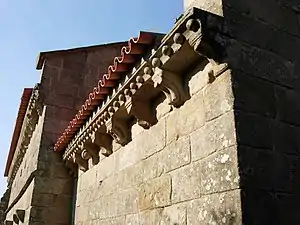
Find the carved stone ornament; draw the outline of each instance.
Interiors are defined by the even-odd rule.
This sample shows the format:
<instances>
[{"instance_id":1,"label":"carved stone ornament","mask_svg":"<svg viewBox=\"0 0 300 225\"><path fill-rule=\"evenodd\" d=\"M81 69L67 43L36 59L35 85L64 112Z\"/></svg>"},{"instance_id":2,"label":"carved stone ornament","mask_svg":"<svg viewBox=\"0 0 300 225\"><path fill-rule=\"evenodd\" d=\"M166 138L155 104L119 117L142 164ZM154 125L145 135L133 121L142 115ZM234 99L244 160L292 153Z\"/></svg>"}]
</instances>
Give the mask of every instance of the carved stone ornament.
<instances>
[{"instance_id":1,"label":"carved stone ornament","mask_svg":"<svg viewBox=\"0 0 300 225\"><path fill-rule=\"evenodd\" d=\"M20 134L16 153L15 152L16 157L16 161L13 163L11 171L8 177L8 187L11 187L17 173L22 162L31 140L34 131L39 120L39 118L42 114L43 105L39 89L39 84L37 84L34 88L28 104L27 110L23 122Z\"/></svg>"},{"instance_id":2,"label":"carved stone ornament","mask_svg":"<svg viewBox=\"0 0 300 225\"><path fill-rule=\"evenodd\" d=\"M184 76L191 66L202 61L211 63L212 67L208 67L209 82L213 82L216 76L223 72L227 69L227 65L219 63L219 55L215 50L215 46L211 41L212 37L208 29L212 21L205 12L195 8L191 8L178 20L171 31L162 40L160 46L151 52L148 57L144 57L140 64L135 67L131 74L127 74L118 87L114 88L110 92L104 101L80 129L68 145L63 156L64 160L69 160L78 165L85 170L88 169L88 165L87 160L92 159L94 164L98 163L99 152L107 157L113 153L112 148L113 141L114 141L124 146L131 141L131 129L132 121L137 121L137 123L145 129L148 129L157 122L156 113L152 103L153 100L164 94L168 100L169 104L175 107L179 107L185 103L190 97L188 88ZM83 144L83 148L78 152L79 146Z\"/></svg>"},{"instance_id":3,"label":"carved stone ornament","mask_svg":"<svg viewBox=\"0 0 300 225\"><path fill-rule=\"evenodd\" d=\"M161 89L166 96L170 105L172 105L178 107L184 103L187 98L187 93L185 93L182 80L180 75L173 73L172 72L163 70L158 67L156 67L154 71L154 76L153 74L152 79L154 83L154 87L157 87Z\"/></svg>"},{"instance_id":4,"label":"carved stone ornament","mask_svg":"<svg viewBox=\"0 0 300 225\"><path fill-rule=\"evenodd\" d=\"M120 119L114 118L112 118L107 121L106 120L106 125L108 134L110 134L116 142L123 146L128 143L131 139L130 129L126 121Z\"/></svg>"},{"instance_id":5,"label":"carved stone ornament","mask_svg":"<svg viewBox=\"0 0 300 225\"><path fill-rule=\"evenodd\" d=\"M148 129L153 125L157 123L157 118L156 120L154 109L153 111L151 103L137 99L131 98L126 102L126 108L129 115L133 115L137 120L138 124L145 129Z\"/></svg>"}]
</instances>

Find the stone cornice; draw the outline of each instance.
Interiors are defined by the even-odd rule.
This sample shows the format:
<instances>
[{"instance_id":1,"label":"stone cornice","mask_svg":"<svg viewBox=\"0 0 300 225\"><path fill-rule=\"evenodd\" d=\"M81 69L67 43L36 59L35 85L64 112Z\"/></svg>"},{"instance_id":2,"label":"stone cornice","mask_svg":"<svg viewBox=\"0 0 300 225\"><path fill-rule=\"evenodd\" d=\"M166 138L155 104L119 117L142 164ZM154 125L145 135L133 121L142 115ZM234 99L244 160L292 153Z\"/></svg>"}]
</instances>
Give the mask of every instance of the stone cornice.
<instances>
[{"instance_id":1,"label":"stone cornice","mask_svg":"<svg viewBox=\"0 0 300 225\"><path fill-rule=\"evenodd\" d=\"M170 105L174 107L180 107L190 97L188 89L185 85L182 78L184 72L195 62L201 60L206 60L214 65L209 72L212 81L219 74L227 68L226 65L219 65L216 61L217 55L213 48L205 39L205 35L207 20L206 13L193 7L183 15L176 23L173 29L163 39L160 46L131 73L127 75L123 82L116 88L113 91L86 122L66 148L63 158L68 166L76 173L77 164L81 170L86 171L88 168L88 159L92 158L92 161L95 165L99 160L99 152L107 157L112 153L112 140L124 146L131 141L131 121L134 119L146 130L157 122L155 110L151 102L161 93L165 95Z\"/></svg>"},{"instance_id":2,"label":"stone cornice","mask_svg":"<svg viewBox=\"0 0 300 225\"><path fill-rule=\"evenodd\" d=\"M11 168L9 172L8 181L9 188L12 184L23 160L25 154L27 150L33 133L38 122L39 116L43 115L42 114L42 109L43 107L39 89L39 84L37 84L33 90L26 112L25 118L24 118L18 142L16 151L14 156L13 161Z\"/></svg>"}]
</instances>

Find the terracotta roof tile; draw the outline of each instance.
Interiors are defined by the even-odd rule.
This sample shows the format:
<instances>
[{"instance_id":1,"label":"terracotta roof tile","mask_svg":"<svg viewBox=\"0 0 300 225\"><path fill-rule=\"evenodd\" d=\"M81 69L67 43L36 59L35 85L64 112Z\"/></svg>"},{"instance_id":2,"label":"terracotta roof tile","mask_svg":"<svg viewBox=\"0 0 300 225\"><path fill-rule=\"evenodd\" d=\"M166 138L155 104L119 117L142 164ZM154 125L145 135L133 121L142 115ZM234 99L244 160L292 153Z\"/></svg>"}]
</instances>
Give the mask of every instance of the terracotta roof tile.
<instances>
[{"instance_id":1,"label":"terracotta roof tile","mask_svg":"<svg viewBox=\"0 0 300 225\"><path fill-rule=\"evenodd\" d=\"M140 32L139 38L132 38L129 40L127 45L122 48L120 56L114 58L113 64L108 67L107 74L104 74L96 86L90 94L74 118L69 124L61 136L57 141L54 147L54 151L62 151L66 145L73 137L76 132L77 132L84 122L92 113L109 92L108 88L116 86L121 78L121 73L127 72L131 70L133 66L137 59L141 57L153 42L155 37L155 34L147 32Z\"/></svg>"},{"instance_id":2,"label":"terracotta roof tile","mask_svg":"<svg viewBox=\"0 0 300 225\"><path fill-rule=\"evenodd\" d=\"M7 159L4 175L4 176L8 176L9 171L16 149L23 122L26 112L27 108L33 89L31 88L25 88L22 95L21 100L21 101L18 112L15 126L11 142L9 153Z\"/></svg>"}]
</instances>

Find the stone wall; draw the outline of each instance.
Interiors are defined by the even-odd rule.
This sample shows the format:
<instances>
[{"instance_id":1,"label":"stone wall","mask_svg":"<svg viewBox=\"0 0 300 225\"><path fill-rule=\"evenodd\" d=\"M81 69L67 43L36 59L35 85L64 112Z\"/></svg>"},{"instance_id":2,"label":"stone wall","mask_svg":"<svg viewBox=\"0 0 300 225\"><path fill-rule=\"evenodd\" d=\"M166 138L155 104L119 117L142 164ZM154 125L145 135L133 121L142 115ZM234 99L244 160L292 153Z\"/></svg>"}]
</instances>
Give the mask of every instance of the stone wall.
<instances>
[{"instance_id":1,"label":"stone wall","mask_svg":"<svg viewBox=\"0 0 300 225\"><path fill-rule=\"evenodd\" d=\"M80 108L103 74L107 73L109 64L113 63L113 58L119 55L121 48L125 43L116 43L114 44L110 44L84 48L74 49L63 51L45 53L45 59L41 73L42 74L41 83L41 91L43 96L44 104L48 106L48 112L45 124L45 130L48 136L52 141L54 143L68 125L70 121L75 115Z\"/></svg>"},{"instance_id":2,"label":"stone wall","mask_svg":"<svg viewBox=\"0 0 300 225\"><path fill-rule=\"evenodd\" d=\"M185 1L185 7L196 6L208 11L222 16L215 28L218 33L215 39L222 48L223 62L227 62L232 71L232 84L234 99L234 110L238 148L237 149L241 191L241 198L243 214L243 224L299 224L298 215L300 211L299 195L298 191L299 187L300 168L299 153L300 148L299 135L300 130L298 116L300 107L299 103L300 95L300 59L298 53L300 49L300 36L299 1L274 0L262 1L257 0L251 1L221 0L217 1L194 0L196 1Z\"/></svg>"},{"instance_id":3,"label":"stone wall","mask_svg":"<svg viewBox=\"0 0 300 225\"><path fill-rule=\"evenodd\" d=\"M12 221L13 217L13 213L14 215L18 209L25 210L25 216L28 223L29 218L32 194L33 194L33 179L36 173L38 160L38 156L42 134L44 119L44 117L40 117L37 125L36 126L29 144L28 148L14 180L11 187L11 191L8 206L6 219Z\"/></svg>"},{"instance_id":4,"label":"stone wall","mask_svg":"<svg viewBox=\"0 0 300 225\"><path fill-rule=\"evenodd\" d=\"M113 154L101 160L99 164L80 174L78 181L75 222L76 225L87 224L156 224L200 224L210 224L214 221L218 224L231 224L235 221L240 221L240 206L239 179L236 152L236 143L233 107L233 94L231 90L231 80L230 71L225 72L209 85L207 71L204 64L185 74L186 81L189 85L191 97L182 107L173 109L164 101L157 106L157 115L159 122L147 131L135 124L132 128L132 141L124 147L115 145Z\"/></svg>"}]
</instances>

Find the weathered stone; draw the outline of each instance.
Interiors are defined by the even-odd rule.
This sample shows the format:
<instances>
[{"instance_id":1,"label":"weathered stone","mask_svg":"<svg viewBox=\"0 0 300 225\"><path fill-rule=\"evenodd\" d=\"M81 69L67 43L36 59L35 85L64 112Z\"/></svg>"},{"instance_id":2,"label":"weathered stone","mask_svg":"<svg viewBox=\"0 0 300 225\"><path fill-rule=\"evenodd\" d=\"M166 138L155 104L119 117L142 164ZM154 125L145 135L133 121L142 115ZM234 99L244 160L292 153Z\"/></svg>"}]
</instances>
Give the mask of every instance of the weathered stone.
<instances>
[{"instance_id":1,"label":"weathered stone","mask_svg":"<svg viewBox=\"0 0 300 225\"><path fill-rule=\"evenodd\" d=\"M96 172L96 181L101 181L107 177L108 177L113 174L114 170L111 168L115 168L114 167L115 158L114 160L115 154L112 155L108 157L106 157L102 160L100 162L95 168Z\"/></svg>"},{"instance_id":2,"label":"weathered stone","mask_svg":"<svg viewBox=\"0 0 300 225\"><path fill-rule=\"evenodd\" d=\"M156 109L156 116L159 121L162 118L170 112L172 111L172 105L171 107L168 103L167 97L166 99L164 95L164 99L161 103L161 98L159 98L160 102L157 106Z\"/></svg>"},{"instance_id":3,"label":"weathered stone","mask_svg":"<svg viewBox=\"0 0 300 225\"><path fill-rule=\"evenodd\" d=\"M114 163L114 167L115 165L114 171L117 172L126 168L138 162L139 158L139 148L134 148L134 142L131 142L125 146L114 154L115 161Z\"/></svg>"},{"instance_id":4,"label":"weathered stone","mask_svg":"<svg viewBox=\"0 0 300 225\"><path fill-rule=\"evenodd\" d=\"M170 197L171 193L171 177L167 175L161 177L159 177L141 185L139 189L138 200L139 209L142 210L150 209L170 205L171 201Z\"/></svg>"},{"instance_id":5,"label":"weathered stone","mask_svg":"<svg viewBox=\"0 0 300 225\"><path fill-rule=\"evenodd\" d=\"M141 224L139 222L139 215L137 214L129 214L131 215L127 215L126 218L126 223L124 224L131 225L137 225Z\"/></svg>"},{"instance_id":6,"label":"weathered stone","mask_svg":"<svg viewBox=\"0 0 300 225\"><path fill-rule=\"evenodd\" d=\"M214 120L207 123L202 127L196 131L191 134L191 153L193 161L203 158L217 151L231 146L235 144L236 142L235 132L234 115L232 111L229 112Z\"/></svg>"},{"instance_id":7,"label":"weathered stone","mask_svg":"<svg viewBox=\"0 0 300 225\"><path fill-rule=\"evenodd\" d=\"M188 84L191 96L195 95L196 94L201 90L210 82L209 77L208 71L212 68L212 65L206 61L203 61L192 71L190 73L191 78L189 79Z\"/></svg>"},{"instance_id":8,"label":"weathered stone","mask_svg":"<svg viewBox=\"0 0 300 225\"><path fill-rule=\"evenodd\" d=\"M204 224L216 224L237 225L242 223L240 216L240 191L232 191L230 192L219 193L201 197L200 199L194 200L189 203L187 210L187 224L191 225Z\"/></svg>"},{"instance_id":9,"label":"weathered stone","mask_svg":"<svg viewBox=\"0 0 300 225\"><path fill-rule=\"evenodd\" d=\"M183 166L189 164L191 160L190 145L190 143L189 136L185 136L173 142L165 148L162 152L158 153L157 164L163 165L164 171L165 173Z\"/></svg>"},{"instance_id":10,"label":"weathered stone","mask_svg":"<svg viewBox=\"0 0 300 225\"><path fill-rule=\"evenodd\" d=\"M185 203L181 204L178 204L167 207L164 208L162 215L162 219L160 223L162 225L168 225L172 224L181 225L186 225L187 223L187 208Z\"/></svg>"},{"instance_id":11,"label":"weathered stone","mask_svg":"<svg viewBox=\"0 0 300 225\"><path fill-rule=\"evenodd\" d=\"M202 194L206 194L224 191L231 190L239 187L238 162L236 152L236 146L233 146L221 151L215 153L211 155L202 161L201 162L201 182Z\"/></svg>"},{"instance_id":12,"label":"weathered stone","mask_svg":"<svg viewBox=\"0 0 300 225\"><path fill-rule=\"evenodd\" d=\"M118 201L117 214L120 215L126 215L136 213L138 212L138 190L135 188L130 188L117 194L117 203Z\"/></svg>"},{"instance_id":13,"label":"weathered stone","mask_svg":"<svg viewBox=\"0 0 300 225\"><path fill-rule=\"evenodd\" d=\"M144 211L139 214L139 225L155 225L160 224L162 217L162 213L163 209L159 208L158 209L148 210Z\"/></svg>"},{"instance_id":14,"label":"weathered stone","mask_svg":"<svg viewBox=\"0 0 300 225\"><path fill-rule=\"evenodd\" d=\"M169 143L183 136L187 135L191 132L203 126L205 121L205 114L203 98L203 94L204 93L200 92L195 95L189 100L185 102L185 104L175 111L170 113L166 119L166 126L167 142Z\"/></svg>"},{"instance_id":15,"label":"weathered stone","mask_svg":"<svg viewBox=\"0 0 300 225\"><path fill-rule=\"evenodd\" d=\"M203 91L204 91L203 98L204 96L204 104L206 121L209 121L227 112L233 108L233 104L234 98L232 91L232 86L231 81L230 70L227 70L213 82L205 87Z\"/></svg>"},{"instance_id":16,"label":"weathered stone","mask_svg":"<svg viewBox=\"0 0 300 225\"><path fill-rule=\"evenodd\" d=\"M172 204L200 197L201 195L201 166L200 162L196 162L171 172L172 182L172 194L171 196Z\"/></svg>"},{"instance_id":17,"label":"weathered stone","mask_svg":"<svg viewBox=\"0 0 300 225\"><path fill-rule=\"evenodd\" d=\"M166 127L165 124L165 120L160 120L156 125L152 126L149 132L144 132L140 135L136 137L136 139L134 143L134 148L137 149L138 153L140 154L139 157L141 159L146 158L160 150L165 146L165 139L166 139L165 135L165 131Z\"/></svg>"},{"instance_id":18,"label":"weathered stone","mask_svg":"<svg viewBox=\"0 0 300 225\"><path fill-rule=\"evenodd\" d=\"M229 56L229 63L232 67L232 68L258 78L263 78L269 81L288 86L292 87L297 79L297 77L294 73L294 64L290 61L277 55L272 52L268 51L255 47L249 45L235 40L231 40L231 43L227 50Z\"/></svg>"},{"instance_id":19,"label":"weathered stone","mask_svg":"<svg viewBox=\"0 0 300 225\"><path fill-rule=\"evenodd\" d=\"M124 225L125 223L125 217L122 216L122 217L113 218L102 220L93 221L92 225Z\"/></svg>"}]
</instances>

